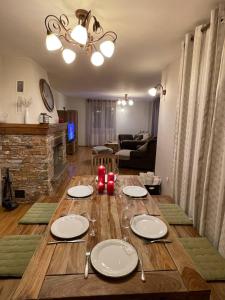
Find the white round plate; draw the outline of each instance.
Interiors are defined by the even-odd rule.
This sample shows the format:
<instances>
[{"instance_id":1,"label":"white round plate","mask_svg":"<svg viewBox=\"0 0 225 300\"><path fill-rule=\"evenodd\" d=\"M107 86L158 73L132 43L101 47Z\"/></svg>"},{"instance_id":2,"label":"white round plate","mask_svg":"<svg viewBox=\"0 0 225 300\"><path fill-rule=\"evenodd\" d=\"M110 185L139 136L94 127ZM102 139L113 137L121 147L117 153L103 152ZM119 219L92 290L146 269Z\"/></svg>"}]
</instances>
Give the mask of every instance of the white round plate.
<instances>
[{"instance_id":1,"label":"white round plate","mask_svg":"<svg viewBox=\"0 0 225 300\"><path fill-rule=\"evenodd\" d=\"M142 187L138 186L127 186L123 188L123 193L131 197L145 197L148 193L146 189Z\"/></svg>"},{"instance_id":2,"label":"white round plate","mask_svg":"<svg viewBox=\"0 0 225 300\"><path fill-rule=\"evenodd\" d=\"M133 232L142 237L150 239L156 239L161 238L166 235L168 230L166 224L158 218L154 217L154 216L142 214L143 215L134 216L130 221L131 228Z\"/></svg>"},{"instance_id":3,"label":"white round plate","mask_svg":"<svg viewBox=\"0 0 225 300\"><path fill-rule=\"evenodd\" d=\"M109 181L108 180L108 175L105 175L105 182ZM114 183L117 179L117 176L115 174L114 177ZM98 176L96 176L96 181L98 181Z\"/></svg>"},{"instance_id":4,"label":"white round plate","mask_svg":"<svg viewBox=\"0 0 225 300\"><path fill-rule=\"evenodd\" d=\"M97 244L93 249L90 256L93 267L100 273L106 276L115 278L125 276L131 273L136 267L138 263L138 256L135 248L130 244L122 240L116 239L108 239L110 240L105 240Z\"/></svg>"},{"instance_id":5,"label":"white round plate","mask_svg":"<svg viewBox=\"0 0 225 300\"><path fill-rule=\"evenodd\" d=\"M93 194L93 187L89 185L88 186L84 185L77 185L79 186L75 186L68 189L67 194L72 197L77 198L84 198L89 196Z\"/></svg>"},{"instance_id":6,"label":"white round plate","mask_svg":"<svg viewBox=\"0 0 225 300\"><path fill-rule=\"evenodd\" d=\"M87 231L89 227L89 223L88 219L80 215L71 214L60 218L53 222L51 226L51 233L55 236L59 238L67 239L74 238L81 235Z\"/></svg>"}]
</instances>

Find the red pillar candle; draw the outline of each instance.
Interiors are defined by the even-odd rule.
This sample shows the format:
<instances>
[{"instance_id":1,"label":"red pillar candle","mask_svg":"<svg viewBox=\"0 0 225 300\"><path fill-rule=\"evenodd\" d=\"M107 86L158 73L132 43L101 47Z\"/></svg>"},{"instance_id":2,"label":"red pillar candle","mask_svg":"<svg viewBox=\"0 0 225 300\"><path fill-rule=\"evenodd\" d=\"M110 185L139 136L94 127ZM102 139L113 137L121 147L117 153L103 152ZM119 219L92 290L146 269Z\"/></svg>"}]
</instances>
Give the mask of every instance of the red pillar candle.
<instances>
[{"instance_id":1,"label":"red pillar candle","mask_svg":"<svg viewBox=\"0 0 225 300\"><path fill-rule=\"evenodd\" d=\"M100 193L100 194L104 192L105 186L104 182L100 180L98 183L98 193Z\"/></svg>"},{"instance_id":2,"label":"red pillar candle","mask_svg":"<svg viewBox=\"0 0 225 300\"><path fill-rule=\"evenodd\" d=\"M108 175L108 181L114 181L114 173L113 172L109 172Z\"/></svg>"},{"instance_id":3,"label":"red pillar candle","mask_svg":"<svg viewBox=\"0 0 225 300\"><path fill-rule=\"evenodd\" d=\"M114 192L114 181L108 181L107 186L107 193L108 195L112 195Z\"/></svg>"},{"instance_id":4,"label":"red pillar candle","mask_svg":"<svg viewBox=\"0 0 225 300\"><path fill-rule=\"evenodd\" d=\"M106 182L105 181L106 168L102 165L101 164L98 168L98 181Z\"/></svg>"}]
</instances>

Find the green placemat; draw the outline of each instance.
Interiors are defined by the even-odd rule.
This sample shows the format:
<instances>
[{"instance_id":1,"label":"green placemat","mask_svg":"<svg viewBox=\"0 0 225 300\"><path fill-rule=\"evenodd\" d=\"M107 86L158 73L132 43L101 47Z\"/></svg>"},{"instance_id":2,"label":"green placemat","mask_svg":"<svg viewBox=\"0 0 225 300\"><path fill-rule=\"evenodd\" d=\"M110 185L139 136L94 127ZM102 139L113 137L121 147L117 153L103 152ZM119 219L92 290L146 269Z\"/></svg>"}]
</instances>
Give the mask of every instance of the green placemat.
<instances>
[{"instance_id":1,"label":"green placemat","mask_svg":"<svg viewBox=\"0 0 225 300\"><path fill-rule=\"evenodd\" d=\"M37 235L17 235L13 236L7 236L0 239L0 277L22 277L23 274L30 260L33 255L36 248L39 243L41 236Z\"/></svg>"},{"instance_id":2,"label":"green placemat","mask_svg":"<svg viewBox=\"0 0 225 300\"><path fill-rule=\"evenodd\" d=\"M176 204L158 204L159 207L163 215L170 225L192 225L192 220L188 218L188 217L182 209Z\"/></svg>"},{"instance_id":3,"label":"green placemat","mask_svg":"<svg viewBox=\"0 0 225 300\"><path fill-rule=\"evenodd\" d=\"M20 224L48 224L58 204L56 203L35 203L26 213L19 221Z\"/></svg>"},{"instance_id":4,"label":"green placemat","mask_svg":"<svg viewBox=\"0 0 225 300\"><path fill-rule=\"evenodd\" d=\"M225 280L225 260L219 253L210 243L206 238L180 238L179 240L183 245L185 249L192 259L196 268L203 278L208 281Z\"/></svg>"}]
</instances>

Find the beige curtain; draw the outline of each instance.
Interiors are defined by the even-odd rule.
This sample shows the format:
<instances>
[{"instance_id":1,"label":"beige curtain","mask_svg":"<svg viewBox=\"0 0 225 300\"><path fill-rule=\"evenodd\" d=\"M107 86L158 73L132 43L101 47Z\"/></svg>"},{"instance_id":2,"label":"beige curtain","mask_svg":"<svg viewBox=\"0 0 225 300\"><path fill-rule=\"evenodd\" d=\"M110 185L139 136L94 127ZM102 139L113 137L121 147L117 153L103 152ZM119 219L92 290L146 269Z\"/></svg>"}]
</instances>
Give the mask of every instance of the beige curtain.
<instances>
[{"instance_id":1,"label":"beige curtain","mask_svg":"<svg viewBox=\"0 0 225 300\"><path fill-rule=\"evenodd\" d=\"M112 100L97 100L87 99L86 102L86 142L88 146L104 145L107 141L115 141L117 137L116 134L116 101Z\"/></svg>"},{"instance_id":2,"label":"beige curtain","mask_svg":"<svg viewBox=\"0 0 225 300\"><path fill-rule=\"evenodd\" d=\"M224 10L224 3L219 8L212 11L210 21L210 26L201 25L196 28L194 34L192 47L190 35L186 35L181 62L180 87L177 112L177 118L174 159L174 197L176 202L193 218L194 224L199 230L201 235L206 235L214 245L218 247L223 255L225 255L224 245L225 234L223 233L225 229L224 212L225 208L224 187L225 179L224 175L225 169L224 159L225 147L225 109L224 57L225 53L224 42L225 35Z\"/></svg>"}]
</instances>

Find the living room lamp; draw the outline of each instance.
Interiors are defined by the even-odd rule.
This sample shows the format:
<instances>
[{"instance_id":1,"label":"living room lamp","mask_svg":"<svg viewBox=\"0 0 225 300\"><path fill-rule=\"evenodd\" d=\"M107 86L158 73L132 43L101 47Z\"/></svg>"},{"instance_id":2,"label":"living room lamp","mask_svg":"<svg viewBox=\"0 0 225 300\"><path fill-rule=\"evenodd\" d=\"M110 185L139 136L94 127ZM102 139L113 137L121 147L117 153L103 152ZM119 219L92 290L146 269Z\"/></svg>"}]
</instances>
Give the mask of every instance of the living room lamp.
<instances>
[{"instance_id":1,"label":"living room lamp","mask_svg":"<svg viewBox=\"0 0 225 300\"><path fill-rule=\"evenodd\" d=\"M149 89L148 92L150 96L154 97L161 92L163 94L161 95L166 95L166 89L163 88L162 84L158 84L154 87Z\"/></svg>"},{"instance_id":2,"label":"living room lamp","mask_svg":"<svg viewBox=\"0 0 225 300\"><path fill-rule=\"evenodd\" d=\"M45 19L45 26L47 31L46 42L46 47L48 51L52 51L61 50L64 61L68 64L72 63L76 58L76 52L71 49L75 46L86 52L90 57L91 63L95 66L101 66L104 62L105 58L111 58L114 52L115 48L115 43L117 39L117 34L113 31L108 31L104 32L102 27L96 17L89 11L83 9L79 9L75 11L75 16L78 20L77 25L70 27L70 22L67 16L64 14L58 17L54 15L48 15ZM66 44L65 49L63 44Z\"/></svg>"}]
</instances>

